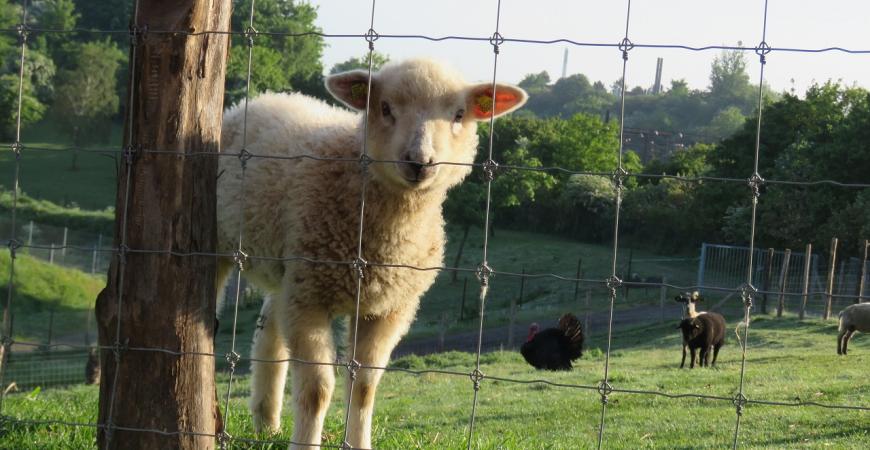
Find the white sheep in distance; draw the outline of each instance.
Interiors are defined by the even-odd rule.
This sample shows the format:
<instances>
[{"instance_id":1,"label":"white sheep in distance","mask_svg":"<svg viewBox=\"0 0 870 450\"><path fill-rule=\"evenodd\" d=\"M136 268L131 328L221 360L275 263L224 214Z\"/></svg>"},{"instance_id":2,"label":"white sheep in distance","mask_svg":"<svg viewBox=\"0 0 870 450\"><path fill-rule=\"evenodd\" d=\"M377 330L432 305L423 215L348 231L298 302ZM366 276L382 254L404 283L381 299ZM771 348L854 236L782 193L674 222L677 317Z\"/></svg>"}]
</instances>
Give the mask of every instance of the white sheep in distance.
<instances>
[{"instance_id":1,"label":"white sheep in distance","mask_svg":"<svg viewBox=\"0 0 870 450\"><path fill-rule=\"evenodd\" d=\"M837 344L837 351L838 355L847 355L847 344L856 331L861 332L870 332L870 303L860 303L851 305L843 309L839 314L839 322Z\"/></svg>"},{"instance_id":2,"label":"white sheep in distance","mask_svg":"<svg viewBox=\"0 0 870 450\"><path fill-rule=\"evenodd\" d=\"M467 84L456 72L428 59L389 64L372 75L370 99L367 94L368 72L357 70L328 76L327 88L334 97L359 112L369 104L367 153L374 161L363 171L364 114L330 106L319 100L299 94L263 94L249 103L247 115L247 150L256 156L248 161L243 190L241 164L233 158L221 158L218 185L219 244L222 251L233 252L239 235L239 207L243 208L243 251L250 255L278 258L302 257L338 263L329 264L249 258L245 266L245 277L268 293L253 344L251 411L257 432L278 431L288 364L292 366L292 395L294 406L293 447L319 446L325 413L334 388L334 368L328 365L256 361L296 359L320 363L334 363L336 356L330 323L335 316L354 315L357 286L356 269L349 263L356 260L360 225L360 201L364 172L368 178L362 232L363 279L361 285L356 360L362 367L383 367L415 317L421 295L433 284L437 272L380 266L375 263L431 267L442 266L445 236L442 206L448 190L469 175L478 144L477 122L515 110L526 102L526 92L516 87L498 84L494 96L492 83ZM371 448L371 424L375 392L383 370L358 368L351 396L347 441L354 448ZM241 152L244 108L236 105L225 113L222 136L223 152ZM233 260L220 260L218 278L222 284L232 270ZM262 155L299 158L279 160L255 157ZM340 158L346 161L330 161L317 158Z\"/></svg>"}]
</instances>

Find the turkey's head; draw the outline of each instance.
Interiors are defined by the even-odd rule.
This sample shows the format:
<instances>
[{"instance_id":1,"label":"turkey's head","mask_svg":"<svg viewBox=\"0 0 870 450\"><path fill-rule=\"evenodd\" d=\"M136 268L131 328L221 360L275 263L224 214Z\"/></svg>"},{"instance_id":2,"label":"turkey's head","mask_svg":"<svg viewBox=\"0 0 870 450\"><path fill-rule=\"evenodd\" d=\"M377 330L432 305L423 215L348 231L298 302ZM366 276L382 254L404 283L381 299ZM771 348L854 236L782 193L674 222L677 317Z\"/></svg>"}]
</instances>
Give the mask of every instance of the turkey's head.
<instances>
[{"instance_id":1,"label":"turkey's head","mask_svg":"<svg viewBox=\"0 0 870 450\"><path fill-rule=\"evenodd\" d=\"M531 341L538 332L539 330L539 326L537 323L533 323L530 325L529 332L527 338L527 342Z\"/></svg>"}]
</instances>

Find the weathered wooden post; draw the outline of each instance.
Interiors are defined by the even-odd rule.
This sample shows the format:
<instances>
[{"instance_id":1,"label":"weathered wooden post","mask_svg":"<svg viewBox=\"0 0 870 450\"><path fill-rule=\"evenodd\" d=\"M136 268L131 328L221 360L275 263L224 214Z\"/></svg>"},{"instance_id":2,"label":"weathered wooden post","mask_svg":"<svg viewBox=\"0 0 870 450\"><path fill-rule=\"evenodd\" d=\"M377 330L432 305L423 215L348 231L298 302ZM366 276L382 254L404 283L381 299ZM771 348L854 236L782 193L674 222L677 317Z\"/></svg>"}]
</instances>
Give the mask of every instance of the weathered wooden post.
<instances>
[{"instance_id":1,"label":"weathered wooden post","mask_svg":"<svg viewBox=\"0 0 870 450\"><path fill-rule=\"evenodd\" d=\"M865 240L863 244L863 258L859 276L859 280L858 285L856 290L857 295L856 298L855 303L860 303L864 302L863 296L864 294L865 281L867 273L868 255L868 250L870 250L870 240Z\"/></svg>"},{"instance_id":2,"label":"weathered wooden post","mask_svg":"<svg viewBox=\"0 0 870 450\"><path fill-rule=\"evenodd\" d=\"M789 267L791 254L791 249L786 249L785 252L781 269L779 281L779 296L777 308L777 317L782 317L783 311L785 307L785 292L787 284Z\"/></svg>"},{"instance_id":3,"label":"weathered wooden post","mask_svg":"<svg viewBox=\"0 0 870 450\"><path fill-rule=\"evenodd\" d=\"M836 264L836 257L838 240L835 236L831 241L828 276L826 294L827 297L826 304L823 316L823 320L828 320L831 314L833 295L833 288Z\"/></svg>"},{"instance_id":4,"label":"weathered wooden post","mask_svg":"<svg viewBox=\"0 0 870 450\"><path fill-rule=\"evenodd\" d=\"M812 245L810 242L806 247L805 254L802 295L802 300L798 318L802 321L805 317L805 313L808 300L809 285L812 256Z\"/></svg>"},{"instance_id":5,"label":"weathered wooden post","mask_svg":"<svg viewBox=\"0 0 870 450\"><path fill-rule=\"evenodd\" d=\"M667 282L666 278L663 276L661 277L662 283L660 287L660 323L665 323L665 305L667 294L667 285L666 287Z\"/></svg>"},{"instance_id":6,"label":"weathered wooden post","mask_svg":"<svg viewBox=\"0 0 870 450\"><path fill-rule=\"evenodd\" d=\"M231 0L139 0L131 31L130 86L124 156L118 180L114 245L120 251L112 257L105 289L97 296L96 311L102 356L97 443L100 449L214 449L219 414L214 381L215 357L199 355L213 353L215 305L215 257L181 255L216 251L216 185L231 7ZM172 353L135 349L161 349ZM180 31L154 33L147 30ZM131 431L127 428L161 431ZM146 253L138 250L162 250Z\"/></svg>"},{"instance_id":7,"label":"weathered wooden post","mask_svg":"<svg viewBox=\"0 0 870 450\"><path fill-rule=\"evenodd\" d=\"M764 291L762 295L761 310L762 314L768 314L767 306L768 292L770 288L771 280L772 276L773 260L775 255L775 251L773 248L769 248L766 253L765 270L764 277L763 286L762 290Z\"/></svg>"}]
</instances>

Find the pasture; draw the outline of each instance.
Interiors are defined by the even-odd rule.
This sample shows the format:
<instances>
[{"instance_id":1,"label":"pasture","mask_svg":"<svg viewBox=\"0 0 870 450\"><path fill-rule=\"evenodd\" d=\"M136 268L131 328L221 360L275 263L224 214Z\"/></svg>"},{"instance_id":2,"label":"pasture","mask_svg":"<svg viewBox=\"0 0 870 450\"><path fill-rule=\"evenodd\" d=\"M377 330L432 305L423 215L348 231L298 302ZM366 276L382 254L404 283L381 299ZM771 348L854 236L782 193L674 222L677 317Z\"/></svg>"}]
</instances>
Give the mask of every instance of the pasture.
<instances>
[{"instance_id":1,"label":"pasture","mask_svg":"<svg viewBox=\"0 0 870 450\"><path fill-rule=\"evenodd\" d=\"M860 335L854 340L849 357L835 355L835 322L759 316L754 320L749 336L745 392L749 399L785 402L812 401L824 404L865 405L870 397L870 384L866 383L866 368L870 360L870 339ZM378 394L373 440L378 449L465 449L473 386L468 376L431 373L426 370L442 370L468 373L474 368L474 354L451 352L425 356L406 356L392 361L391 367L423 373L392 371L386 375ZM522 384L485 379L481 383L473 449L571 449L595 447L600 409L599 395L594 390L556 386L532 382ZM605 425L605 447L618 449L663 448L678 449L723 448L731 445L736 410L730 401L688 398L672 399L653 395L615 392L610 397ZM730 398L736 393L740 371L740 352L731 320L726 344L715 369L678 370L680 338L672 323L630 329L614 334L610 377L613 387L676 394L696 393ZM870 418L867 411L828 409L816 406L789 407L748 404L744 412L740 442L742 448L818 448L863 449L870 445ZM96 421L97 387L76 386L67 388L32 390L11 394L5 399L4 412L13 418L91 423ZM527 381L538 380L582 386L595 386L603 376L603 353L599 347L589 348L570 373L537 372L525 364L517 352L508 351L487 353L482 356L482 372L488 376ZM87 448L94 446L94 428L9 423L0 449ZM234 381L228 431L234 437L248 439L265 438L253 434L246 404L250 384L246 375ZM342 440L344 410L343 393L339 383L325 426L326 441L334 445ZM285 408L281 440L290 438L290 410ZM281 444L270 445L236 442L232 448L284 448ZM226 391L226 377L220 377L218 391L222 400ZM592 336L597 343L603 336Z\"/></svg>"}]
</instances>

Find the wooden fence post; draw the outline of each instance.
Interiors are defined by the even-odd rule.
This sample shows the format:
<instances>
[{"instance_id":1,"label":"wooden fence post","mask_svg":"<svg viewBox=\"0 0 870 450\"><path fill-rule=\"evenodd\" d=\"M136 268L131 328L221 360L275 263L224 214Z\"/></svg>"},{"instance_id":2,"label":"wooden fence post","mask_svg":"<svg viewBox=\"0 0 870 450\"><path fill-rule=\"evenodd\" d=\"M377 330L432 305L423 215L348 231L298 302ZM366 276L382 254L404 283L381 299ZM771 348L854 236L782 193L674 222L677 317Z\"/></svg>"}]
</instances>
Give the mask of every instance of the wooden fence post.
<instances>
[{"instance_id":1,"label":"wooden fence post","mask_svg":"<svg viewBox=\"0 0 870 450\"><path fill-rule=\"evenodd\" d=\"M785 307L785 294L788 277L788 272L791 254L791 249L785 249L784 257L780 274L779 285L779 296L777 308L777 317L782 317L783 311Z\"/></svg>"},{"instance_id":2,"label":"wooden fence post","mask_svg":"<svg viewBox=\"0 0 870 450\"><path fill-rule=\"evenodd\" d=\"M131 36L129 102L126 109L125 152L117 184L114 248L132 249L113 255L106 286L97 298L96 309L99 341L102 349L97 444L100 449L214 449L220 412L215 389L215 358L198 356L214 352L215 284L215 257L185 257L176 253L216 252L217 155L220 140L231 9L230 0L140 0L132 29L179 30L185 33L137 33ZM173 250L176 254L135 252L139 249ZM174 353L129 350L132 348L164 349ZM131 431L125 428L158 430L162 433Z\"/></svg>"},{"instance_id":3,"label":"wooden fence post","mask_svg":"<svg viewBox=\"0 0 870 450\"><path fill-rule=\"evenodd\" d=\"M591 289L587 289L585 299L585 308L584 325L584 329L583 329L587 345L588 346L591 339L590 318L590 306L592 293Z\"/></svg>"},{"instance_id":4,"label":"wooden fence post","mask_svg":"<svg viewBox=\"0 0 870 450\"><path fill-rule=\"evenodd\" d=\"M772 247L767 250L767 259L765 263L765 270L762 290L764 291L762 295L762 299L761 310L762 314L767 314L768 310L767 308L768 292L770 289L772 274L773 262L775 251Z\"/></svg>"},{"instance_id":5,"label":"wooden fence post","mask_svg":"<svg viewBox=\"0 0 870 450\"><path fill-rule=\"evenodd\" d=\"M856 294L857 292L855 303L861 303L865 300L862 298L864 294L865 280L867 273L868 254L868 250L870 250L870 240L865 240L863 244L863 258L861 266L858 285Z\"/></svg>"},{"instance_id":6,"label":"wooden fence post","mask_svg":"<svg viewBox=\"0 0 870 450\"><path fill-rule=\"evenodd\" d=\"M833 288L836 264L836 257L838 240L836 237L831 240L829 263L829 267L827 283L826 296L827 296L825 309L823 316L823 320L827 320L830 318L833 298Z\"/></svg>"},{"instance_id":7,"label":"wooden fence post","mask_svg":"<svg viewBox=\"0 0 870 450\"><path fill-rule=\"evenodd\" d=\"M467 277L464 277L463 281L463 285L461 301L459 320L462 321L464 318L464 313L466 301L467 287L468 281Z\"/></svg>"},{"instance_id":8,"label":"wooden fence post","mask_svg":"<svg viewBox=\"0 0 870 450\"><path fill-rule=\"evenodd\" d=\"M812 258L812 245L810 242L806 247L805 254L802 295L802 300L799 315L799 320L803 320L805 318L805 314L808 298L810 274Z\"/></svg>"},{"instance_id":9,"label":"wooden fence post","mask_svg":"<svg viewBox=\"0 0 870 450\"><path fill-rule=\"evenodd\" d=\"M662 285L660 288L660 323L665 323L665 302L667 295L667 285L666 287L667 281L663 275L661 279Z\"/></svg>"}]
</instances>

